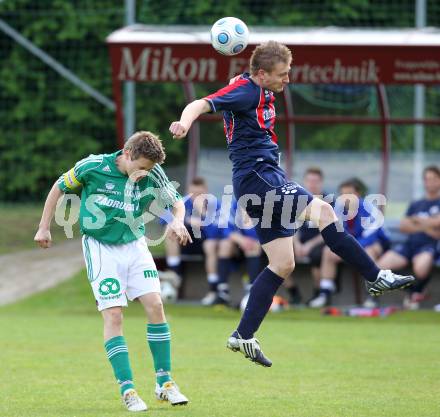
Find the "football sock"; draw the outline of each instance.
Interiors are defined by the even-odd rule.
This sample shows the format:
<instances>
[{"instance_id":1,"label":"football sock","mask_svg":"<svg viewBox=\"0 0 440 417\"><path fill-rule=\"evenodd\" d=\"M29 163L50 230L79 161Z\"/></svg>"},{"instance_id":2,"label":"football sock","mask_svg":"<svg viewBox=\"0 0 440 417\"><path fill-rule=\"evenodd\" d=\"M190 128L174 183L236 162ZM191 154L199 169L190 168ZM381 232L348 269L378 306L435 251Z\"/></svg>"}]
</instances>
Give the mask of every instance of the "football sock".
<instances>
[{"instance_id":1,"label":"football sock","mask_svg":"<svg viewBox=\"0 0 440 417\"><path fill-rule=\"evenodd\" d=\"M332 251L343 259L346 263L355 268L370 282L374 282L377 278L378 274L380 270L354 237L342 230L338 232L336 223L332 223L323 229L321 233L326 244Z\"/></svg>"},{"instance_id":2,"label":"football sock","mask_svg":"<svg viewBox=\"0 0 440 417\"><path fill-rule=\"evenodd\" d=\"M121 394L123 394L127 389L134 388L132 373L129 361L128 349L125 340L124 336L116 336L106 341L104 345L107 353L108 358L112 366L115 376L120 387Z\"/></svg>"},{"instance_id":3,"label":"football sock","mask_svg":"<svg viewBox=\"0 0 440 417\"><path fill-rule=\"evenodd\" d=\"M229 276L233 269L233 260L230 258L219 258L218 261L218 283L220 284L227 283L229 279Z\"/></svg>"},{"instance_id":4,"label":"football sock","mask_svg":"<svg viewBox=\"0 0 440 417\"><path fill-rule=\"evenodd\" d=\"M175 272L177 275L182 276L182 269L181 258L178 256L167 256L166 258L167 268Z\"/></svg>"},{"instance_id":5,"label":"football sock","mask_svg":"<svg viewBox=\"0 0 440 417\"><path fill-rule=\"evenodd\" d=\"M162 386L164 383L172 380L170 375L171 369L171 340L170 331L168 323L161 323L159 324L147 324L147 339L153 359L156 375L156 380L159 386Z\"/></svg>"},{"instance_id":6,"label":"football sock","mask_svg":"<svg viewBox=\"0 0 440 417\"><path fill-rule=\"evenodd\" d=\"M254 282L258 275L261 271L261 261L260 256L249 256L251 257L246 257L246 264L247 272L249 276L249 283L251 284Z\"/></svg>"},{"instance_id":7,"label":"football sock","mask_svg":"<svg viewBox=\"0 0 440 417\"><path fill-rule=\"evenodd\" d=\"M302 297L301 298L301 293L299 289L295 284L287 289L288 292L290 297L290 301L294 304L296 304L300 302Z\"/></svg>"},{"instance_id":8,"label":"football sock","mask_svg":"<svg viewBox=\"0 0 440 417\"><path fill-rule=\"evenodd\" d=\"M409 292L412 293L422 293L429 282L431 278L431 276L426 277L428 278L422 279L417 279L415 283L411 286L409 288Z\"/></svg>"},{"instance_id":9,"label":"football sock","mask_svg":"<svg viewBox=\"0 0 440 417\"><path fill-rule=\"evenodd\" d=\"M284 280L268 268L266 268L258 275L251 288L247 305L237 329L238 334L244 339L250 339L258 329L269 309L272 303L273 297ZM235 331L232 335L236 335Z\"/></svg>"},{"instance_id":10,"label":"football sock","mask_svg":"<svg viewBox=\"0 0 440 417\"><path fill-rule=\"evenodd\" d=\"M320 290L322 290L330 292L335 292L335 284L333 280L331 279L322 278L320 282Z\"/></svg>"},{"instance_id":11,"label":"football sock","mask_svg":"<svg viewBox=\"0 0 440 417\"><path fill-rule=\"evenodd\" d=\"M207 276L207 278L209 286L210 291L216 292L219 283L219 279L218 274L214 273L209 273Z\"/></svg>"}]
</instances>

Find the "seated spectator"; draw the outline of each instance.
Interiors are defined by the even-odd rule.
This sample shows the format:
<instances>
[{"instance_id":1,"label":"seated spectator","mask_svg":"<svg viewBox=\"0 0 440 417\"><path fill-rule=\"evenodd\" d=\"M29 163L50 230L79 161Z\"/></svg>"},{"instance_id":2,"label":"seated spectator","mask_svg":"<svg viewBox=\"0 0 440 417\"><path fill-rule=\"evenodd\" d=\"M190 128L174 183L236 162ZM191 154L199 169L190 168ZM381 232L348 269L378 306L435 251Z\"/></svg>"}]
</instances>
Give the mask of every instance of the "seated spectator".
<instances>
[{"instance_id":1,"label":"seated spectator","mask_svg":"<svg viewBox=\"0 0 440 417\"><path fill-rule=\"evenodd\" d=\"M335 211L340 219L344 219L342 223L345 231L354 237L370 256L375 261L383 252L389 248L390 242L383 228L376 224L377 222L376 214L378 209L367 203L361 196L365 193L366 189L365 185L357 178L353 178L344 182L339 186L340 196L336 201L335 206ZM309 302L310 307L318 308L329 305L331 301L331 296L335 291L335 285L334 281L336 277L338 264L342 260L327 247L324 247L320 269L321 277L319 295Z\"/></svg>"},{"instance_id":2,"label":"seated spectator","mask_svg":"<svg viewBox=\"0 0 440 417\"><path fill-rule=\"evenodd\" d=\"M383 255L378 262L379 267L385 269L401 269L411 265L417 281L409 290L409 294L404 301L404 307L410 309L419 309L419 303L423 297L425 288L436 257L436 250L440 237L440 169L436 166L427 166L423 173L425 195L423 199L412 202L407 209L406 216L400 221L400 231L408 235L405 242L397 245Z\"/></svg>"},{"instance_id":3,"label":"seated spectator","mask_svg":"<svg viewBox=\"0 0 440 417\"><path fill-rule=\"evenodd\" d=\"M320 268L322 253L324 246L324 242L317 225L310 221L306 221L297 231L293 238L295 258L301 261L301 259L306 260L310 263L314 289L312 299L318 295L320 282ZM325 197L323 190L323 174L321 169L317 167L309 167L304 174L303 183L304 187L308 190L315 196L320 196ZM291 304L299 304L301 301L301 295L299 289L294 281L293 275L289 280L286 280L286 287L289 293Z\"/></svg>"},{"instance_id":4,"label":"seated spectator","mask_svg":"<svg viewBox=\"0 0 440 417\"><path fill-rule=\"evenodd\" d=\"M244 309L249 295L250 287L262 269L261 261L262 249L257 236L250 219L245 211L237 206L235 199L232 204L230 216L227 228L222 228L222 239L219 244L218 259L218 279L217 293L211 295L212 299L212 304L229 304L230 299L229 294L229 276L234 270L237 259L244 257L246 262L246 267L249 280L245 287L245 294L239 306Z\"/></svg>"},{"instance_id":5,"label":"seated spectator","mask_svg":"<svg viewBox=\"0 0 440 417\"><path fill-rule=\"evenodd\" d=\"M205 179L201 177L195 177L191 183L188 190L188 195L184 197L186 213L184 223L190 233L193 242L182 247L174 240L167 238L165 242L167 268L177 273L180 277L182 276L181 263L181 254L187 255L200 254L204 255L205 261L205 268L210 289L210 292L216 292L218 283L217 264L218 244L221 237L222 236L217 224L218 210L220 205L217 199L212 195L208 195L208 190ZM201 300L202 304L209 303L211 298L210 293ZM162 220L162 225L166 222Z\"/></svg>"}]
</instances>

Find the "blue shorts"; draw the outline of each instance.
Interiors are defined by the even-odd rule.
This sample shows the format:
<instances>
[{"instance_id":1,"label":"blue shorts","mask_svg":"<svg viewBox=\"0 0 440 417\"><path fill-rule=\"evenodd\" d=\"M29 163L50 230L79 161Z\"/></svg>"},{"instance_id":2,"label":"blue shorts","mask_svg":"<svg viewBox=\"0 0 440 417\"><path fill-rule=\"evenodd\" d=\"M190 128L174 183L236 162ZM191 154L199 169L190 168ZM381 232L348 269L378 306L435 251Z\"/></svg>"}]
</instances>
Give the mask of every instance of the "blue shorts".
<instances>
[{"instance_id":1,"label":"blue shorts","mask_svg":"<svg viewBox=\"0 0 440 417\"><path fill-rule=\"evenodd\" d=\"M261 244L267 243L278 238L293 236L296 230L294 224L296 219L313 199L312 195L302 187L296 183L287 180L283 171L279 166L262 164L247 175L233 178L233 185L235 197L240 205L244 208L255 224L255 230Z\"/></svg>"},{"instance_id":2,"label":"blue shorts","mask_svg":"<svg viewBox=\"0 0 440 417\"><path fill-rule=\"evenodd\" d=\"M218 225L213 223L206 226L201 226L200 228L201 234L201 238L202 240L213 239L221 239L222 234L222 230L218 227ZM192 228L189 226L187 226L187 228Z\"/></svg>"},{"instance_id":3,"label":"blue shorts","mask_svg":"<svg viewBox=\"0 0 440 417\"><path fill-rule=\"evenodd\" d=\"M223 238L222 229L215 224L211 224L206 226L200 226L200 237L195 237L191 226L185 223L185 227L186 227L190 235L193 242L181 247L181 253L189 255L198 254L203 254L203 241L211 239L217 239L219 240Z\"/></svg>"},{"instance_id":4,"label":"blue shorts","mask_svg":"<svg viewBox=\"0 0 440 417\"><path fill-rule=\"evenodd\" d=\"M404 257L409 261L410 261L417 255L424 252L432 253L435 259L436 253L436 245L431 243L424 245L415 244L410 241L400 244L396 245L392 250L397 253Z\"/></svg>"},{"instance_id":5,"label":"blue shorts","mask_svg":"<svg viewBox=\"0 0 440 417\"><path fill-rule=\"evenodd\" d=\"M387 251L390 247L390 241L388 237L383 230L382 228L377 229L377 230L365 237L360 237L362 238L357 239L359 244L364 248L366 248L374 244L378 243L381 245L383 252Z\"/></svg>"},{"instance_id":6,"label":"blue shorts","mask_svg":"<svg viewBox=\"0 0 440 417\"><path fill-rule=\"evenodd\" d=\"M218 231L219 229L221 235L221 239L225 239L229 238L230 234L234 232L239 233L244 236L248 237L252 239L259 240L257 234L257 233L254 227L247 229L237 228L239 227L228 226L230 227L224 228L219 228Z\"/></svg>"}]
</instances>

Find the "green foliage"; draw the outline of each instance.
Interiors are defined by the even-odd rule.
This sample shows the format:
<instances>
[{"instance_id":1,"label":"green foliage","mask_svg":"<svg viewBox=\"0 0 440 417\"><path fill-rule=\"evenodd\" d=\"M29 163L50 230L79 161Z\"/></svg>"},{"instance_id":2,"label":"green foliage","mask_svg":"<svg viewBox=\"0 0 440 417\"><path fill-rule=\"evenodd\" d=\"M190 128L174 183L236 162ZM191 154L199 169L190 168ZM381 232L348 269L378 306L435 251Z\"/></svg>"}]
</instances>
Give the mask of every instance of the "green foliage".
<instances>
[{"instance_id":1,"label":"green foliage","mask_svg":"<svg viewBox=\"0 0 440 417\"><path fill-rule=\"evenodd\" d=\"M0 111L2 126L0 134L0 200L28 201L42 198L47 192L54 180L84 156L93 153L112 150L115 142L114 114L64 79L19 45L2 34L0 38L1 50L0 84L2 104ZM57 59L81 78L107 96L111 95L110 71L108 64L108 53L104 41L107 34L115 28L112 19L115 14L81 14L79 9L88 2L77 2L77 9L70 2L62 0L35 2L28 0L13 0L0 4L0 14L16 29L42 49Z\"/></svg>"},{"instance_id":2,"label":"green foliage","mask_svg":"<svg viewBox=\"0 0 440 417\"><path fill-rule=\"evenodd\" d=\"M114 151L116 140L114 113L92 99L0 31L0 123L0 201L27 201L43 198L51 184L58 176L87 154ZM108 97L112 97L111 80L108 52L105 40L107 35L124 24L124 3L111 0L7 0L0 3L0 17L32 42L52 56L86 82ZM217 19L226 15L241 17L250 25L289 26L306 27L331 25L340 26L401 27L414 25L414 0L387 3L379 0L313 0L293 2L286 0L261 0L255 1L217 0L165 1L138 0L136 13L138 22L148 24L162 24L209 25ZM187 156L187 141L173 141L168 133L169 122L177 117L184 105L184 97L181 84L137 84L137 127L160 133L167 150L167 164L185 163ZM375 127L341 125L315 126L298 125L297 132L299 149L377 149L380 141L380 129ZM393 127L393 149L411 150L412 128ZM203 129L203 137L209 136L209 146L225 146L221 123L207 124ZM428 150L440 150L440 135L437 128L426 128L426 145ZM428 96L427 113L429 117L438 116L440 91L432 89ZM323 114L329 109L301 99L294 107L302 109L300 113ZM440 26L439 8L434 0L428 0L428 25ZM396 107L406 110L405 118L412 108L412 100L409 96ZM377 109L360 108L350 114L377 114ZM212 86L198 87L198 97L212 90Z\"/></svg>"}]
</instances>

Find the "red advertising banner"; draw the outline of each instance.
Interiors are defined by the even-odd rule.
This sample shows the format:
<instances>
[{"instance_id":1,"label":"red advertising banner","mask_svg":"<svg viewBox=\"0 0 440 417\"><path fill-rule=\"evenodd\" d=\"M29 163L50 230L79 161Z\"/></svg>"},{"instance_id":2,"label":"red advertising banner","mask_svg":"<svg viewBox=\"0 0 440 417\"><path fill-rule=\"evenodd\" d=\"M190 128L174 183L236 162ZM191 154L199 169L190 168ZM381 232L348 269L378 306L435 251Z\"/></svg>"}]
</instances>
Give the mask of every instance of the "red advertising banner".
<instances>
[{"instance_id":1,"label":"red advertising banner","mask_svg":"<svg viewBox=\"0 0 440 417\"><path fill-rule=\"evenodd\" d=\"M295 45L291 47L293 54L293 62L290 81L297 83L366 84L413 84L417 83L430 84L440 84L440 55L438 46L390 45ZM188 44L139 44L109 43L110 53L114 78L120 81L133 80L141 82L225 82L235 75L241 73L247 69L249 57L254 47L251 45L239 56L227 57L216 53L209 44L192 45Z\"/></svg>"}]
</instances>

